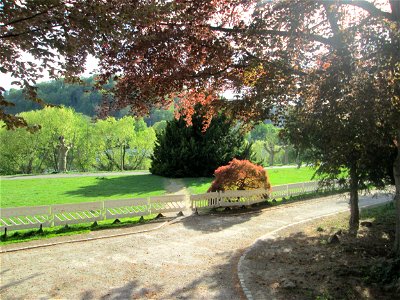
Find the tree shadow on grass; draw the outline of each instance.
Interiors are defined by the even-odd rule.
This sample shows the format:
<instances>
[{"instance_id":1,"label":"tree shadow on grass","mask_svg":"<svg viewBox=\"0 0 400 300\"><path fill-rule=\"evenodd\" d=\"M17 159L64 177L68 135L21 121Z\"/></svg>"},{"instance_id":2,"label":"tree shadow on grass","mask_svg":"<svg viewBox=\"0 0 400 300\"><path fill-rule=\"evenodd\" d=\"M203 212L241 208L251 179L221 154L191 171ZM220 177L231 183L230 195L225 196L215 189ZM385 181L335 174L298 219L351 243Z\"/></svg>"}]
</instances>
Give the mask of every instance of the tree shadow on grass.
<instances>
[{"instance_id":1,"label":"tree shadow on grass","mask_svg":"<svg viewBox=\"0 0 400 300\"><path fill-rule=\"evenodd\" d=\"M199 193L206 193L214 178L210 177L204 177L192 178L188 177L183 179L184 183L185 183L187 188L191 190L197 191L196 194ZM207 189L203 190L203 188L205 185ZM201 190L198 189L201 188Z\"/></svg>"},{"instance_id":2,"label":"tree shadow on grass","mask_svg":"<svg viewBox=\"0 0 400 300\"><path fill-rule=\"evenodd\" d=\"M96 177L96 183L92 185L81 187L78 190L68 191L65 194L72 196L89 197L112 197L120 195L125 198L127 194L133 195L127 197L142 197L150 195L148 194L159 195L165 193L163 177L158 176L145 174L147 175L136 175L116 177Z\"/></svg>"}]
</instances>

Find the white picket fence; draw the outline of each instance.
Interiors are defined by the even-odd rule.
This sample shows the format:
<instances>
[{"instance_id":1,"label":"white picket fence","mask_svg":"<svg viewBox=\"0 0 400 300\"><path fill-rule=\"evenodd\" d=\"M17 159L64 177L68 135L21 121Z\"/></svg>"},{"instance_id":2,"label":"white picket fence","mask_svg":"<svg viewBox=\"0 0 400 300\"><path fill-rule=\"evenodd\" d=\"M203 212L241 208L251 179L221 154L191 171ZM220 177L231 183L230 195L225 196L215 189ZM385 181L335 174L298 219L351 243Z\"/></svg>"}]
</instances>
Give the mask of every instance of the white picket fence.
<instances>
[{"instance_id":1,"label":"white picket fence","mask_svg":"<svg viewBox=\"0 0 400 300\"><path fill-rule=\"evenodd\" d=\"M199 208L209 208L233 206L246 206L264 201L267 199L276 199L310 193L319 190L326 189L328 188L321 188L317 182L306 182L300 183L276 186L272 187L272 192L264 189L250 190L240 190L208 193L193 195L191 197L191 208L195 210ZM335 188L333 184L330 188L331 189Z\"/></svg>"},{"instance_id":2,"label":"white picket fence","mask_svg":"<svg viewBox=\"0 0 400 300\"><path fill-rule=\"evenodd\" d=\"M103 220L132 217L171 212L180 212L186 209L186 195L166 195L146 198L137 198L118 200L110 200L98 202L88 202L73 204L65 204L45 206L5 208L0 208L0 232L7 228L7 230L14 230L34 228L58 226L69 224L86 223ZM190 195L191 209L196 210L200 208L209 208L233 206L246 206L264 201L268 199L280 198L304 194L319 190L318 182L306 182L272 187L272 192L262 189L250 190L215 192L194 195Z\"/></svg>"},{"instance_id":3,"label":"white picket fence","mask_svg":"<svg viewBox=\"0 0 400 300\"><path fill-rule=\"evenodd\" d=\"M166 196L160 196L145 198L137 198L118 200L110 200L98 202L88 202L73 204L63 204L47 206L26 207L4 208L0 208L0 230L4 231L5 227L9 230L14 230L34 228L57 226L69 224L88 223L96 221L149 215L170 212L179 212L185 209L186 195L168 195Z\"/></svg>"},{"instance_id":4,"label":"white picket fence","mask_svg":"<svg viewBox=\"0 0 400 300\"><path fill-rule=\"evenodd\" d=\"M215 192L193 195L190 196L191 202L191 208L195 210L199 208L213 208L217 207L238 206L246 206L264 201L269 198L270 194L268 190L262 189L258 189L256 190L241 190L227 191Z\"/></svg>"}]
</instances>

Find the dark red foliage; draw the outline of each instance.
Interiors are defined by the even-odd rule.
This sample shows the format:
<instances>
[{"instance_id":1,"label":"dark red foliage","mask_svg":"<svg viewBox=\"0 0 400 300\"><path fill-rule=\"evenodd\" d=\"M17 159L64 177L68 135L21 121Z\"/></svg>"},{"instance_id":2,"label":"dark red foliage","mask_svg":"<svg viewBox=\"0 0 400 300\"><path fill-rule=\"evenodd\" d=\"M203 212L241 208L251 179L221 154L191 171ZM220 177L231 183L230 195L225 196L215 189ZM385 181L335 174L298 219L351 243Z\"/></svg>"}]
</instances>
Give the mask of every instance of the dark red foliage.
<instances>
[{"instance_id":1,"label":"dark red foliage","mask_svg":"<svg viewBox=\"0 0 400 300\"><path fill-rule=\"evenodd\" d=\"M272 189L270 184L268 175L266 171L262 166L256 165L247 160L243 160L233 159L228 165L219 167L214 173L215 179L212 183L211 187L207 190L209 192L231 190L249 190L262 188L268 190Z\"/></svg>"}]
</instances>

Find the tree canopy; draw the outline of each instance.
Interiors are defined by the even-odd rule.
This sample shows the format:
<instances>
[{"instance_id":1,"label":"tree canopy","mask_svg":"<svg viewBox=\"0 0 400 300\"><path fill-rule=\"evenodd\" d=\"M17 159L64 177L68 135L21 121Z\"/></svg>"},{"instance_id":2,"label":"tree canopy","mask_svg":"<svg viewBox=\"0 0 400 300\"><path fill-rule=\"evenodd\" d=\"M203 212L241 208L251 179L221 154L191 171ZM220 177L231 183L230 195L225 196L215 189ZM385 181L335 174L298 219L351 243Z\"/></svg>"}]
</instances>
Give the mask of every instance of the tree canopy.
<instances>
[{"instance_id":1,"label":"tree canopy","mask_svg":"<svg viewBox=\"0 0 400 300\"><path fill-rule=\"evenodd\" d=\"M244 137L239 126L232 120L222 113L212 119L208 127L204 128L203 117L205 113L204 107L197 105L190 126L188 126L183 115L179 118L167 122L166 128L158 133L150 170L153 174L171 177L194 177L211 176L215 170L220 166L226 164L235 157L241 157L245 151L244 142Z\"/></svg>"}]
</instances>

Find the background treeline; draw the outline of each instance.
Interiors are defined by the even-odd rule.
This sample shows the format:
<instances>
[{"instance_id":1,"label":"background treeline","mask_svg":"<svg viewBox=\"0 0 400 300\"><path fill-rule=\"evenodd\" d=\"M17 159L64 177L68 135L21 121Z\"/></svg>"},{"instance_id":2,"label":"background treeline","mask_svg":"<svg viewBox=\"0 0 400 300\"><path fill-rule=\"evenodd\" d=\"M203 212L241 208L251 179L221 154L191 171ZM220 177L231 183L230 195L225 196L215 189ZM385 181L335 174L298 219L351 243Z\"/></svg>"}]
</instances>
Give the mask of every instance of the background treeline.
<instances>
[{"instance_id":1,"label":"background treeline","mask_svg":"<svg viewBox=\"0 0 400 300\"><path fill-rule=\"evenodd\" d=\"M161 109L155 109L147 116L139 119L127 116L128 110L116 112L113 116L105 120L92 121L102 100L102 95L100 91L93 89L94 77L82 79L83 85L66 83L62 80L44 82L37 85L39 97L48 103L60 106L52 108L48 107L44 108L33 102L26 99L22 90L12 89L5 92L6 99L15 103L16 107L7 108L9 112L22 116L31 124L38 124L42 129L32 134L24 129L8 131L4 128L0 128L0 174L27 174L60 171L57 163L59 156L60 139L62 135L70 149L67 154L67 171L101 171L147 169L150 167L157 132L160 140L164 134L168 123L174 119L174 107L165 110ZM282 140L279 135L280 129L267 122L256 125L245 137L246 144L251 144L251 160L264 166L299 163L300 159L292 147ZM104 88L111 88L111 83Z\"/></svg>"},{"instance_id":2,"label":"background treeline","mask_svg":"<svg viewBox=\"0 0 400 300\"><path fill-rule=\"evenodd\" d=\"M39 83L37 85L38 98L49 104L60 105L73 108L77 112L91 117L95 117L102 103L103 95L101 91L94 88L95 78L93 77L81 78L82 83L67 83L62 79ZM24 93L22 89L10 89L4 93L5 100L17 104L14 106L6 107L5 111L14 115L33 110L41 109L43 107L38 104L29 100ZM172 120L174 113L172 108L167 110L157 109L153 109L149 115L143 119L149 127L160 121L165 120ZM129 108L113 112L112 116L119 118L124 116L129 112ZM113 81L103 86L104 91L109 89L114 85Z\"/></svg>"},{"instance_id":3,"label":"background treeline","mask_svg":"<svg viewBox=\"0 0 400 300\"><path fill-rule=\"evenodd\" d=\"M294 164L301 165L303 156L289 143L280 135L281 129L268 122L257 124L247 135L247 139L251 144L251 149L252 161L265 167L270 166Z\"/></svg>"},{"instance_id":4,"label":"background treeline","mask_svg":"<svg viewBox=\"0 0 400 300\"><path fill-rule=\"evenodd\" d=\"M153 128L147 126L143 119L137 119L128 116L118 119L112 117L94 122L87 116L76 112L71 108L47 107L43 109L20 113L30 124L39 124L42 128L33 134L24 129L9 131L2 127L0 129L0 141L1 145L0 152L0 173L4 174L58 172L58 160L60 144L60 136L64 137L66 143L70 148L67 155L67 170L73 171L114 170L122 170L145 169L149 168L150 160L155 140L155 132Z\"/></svg>"}]
</instances>

